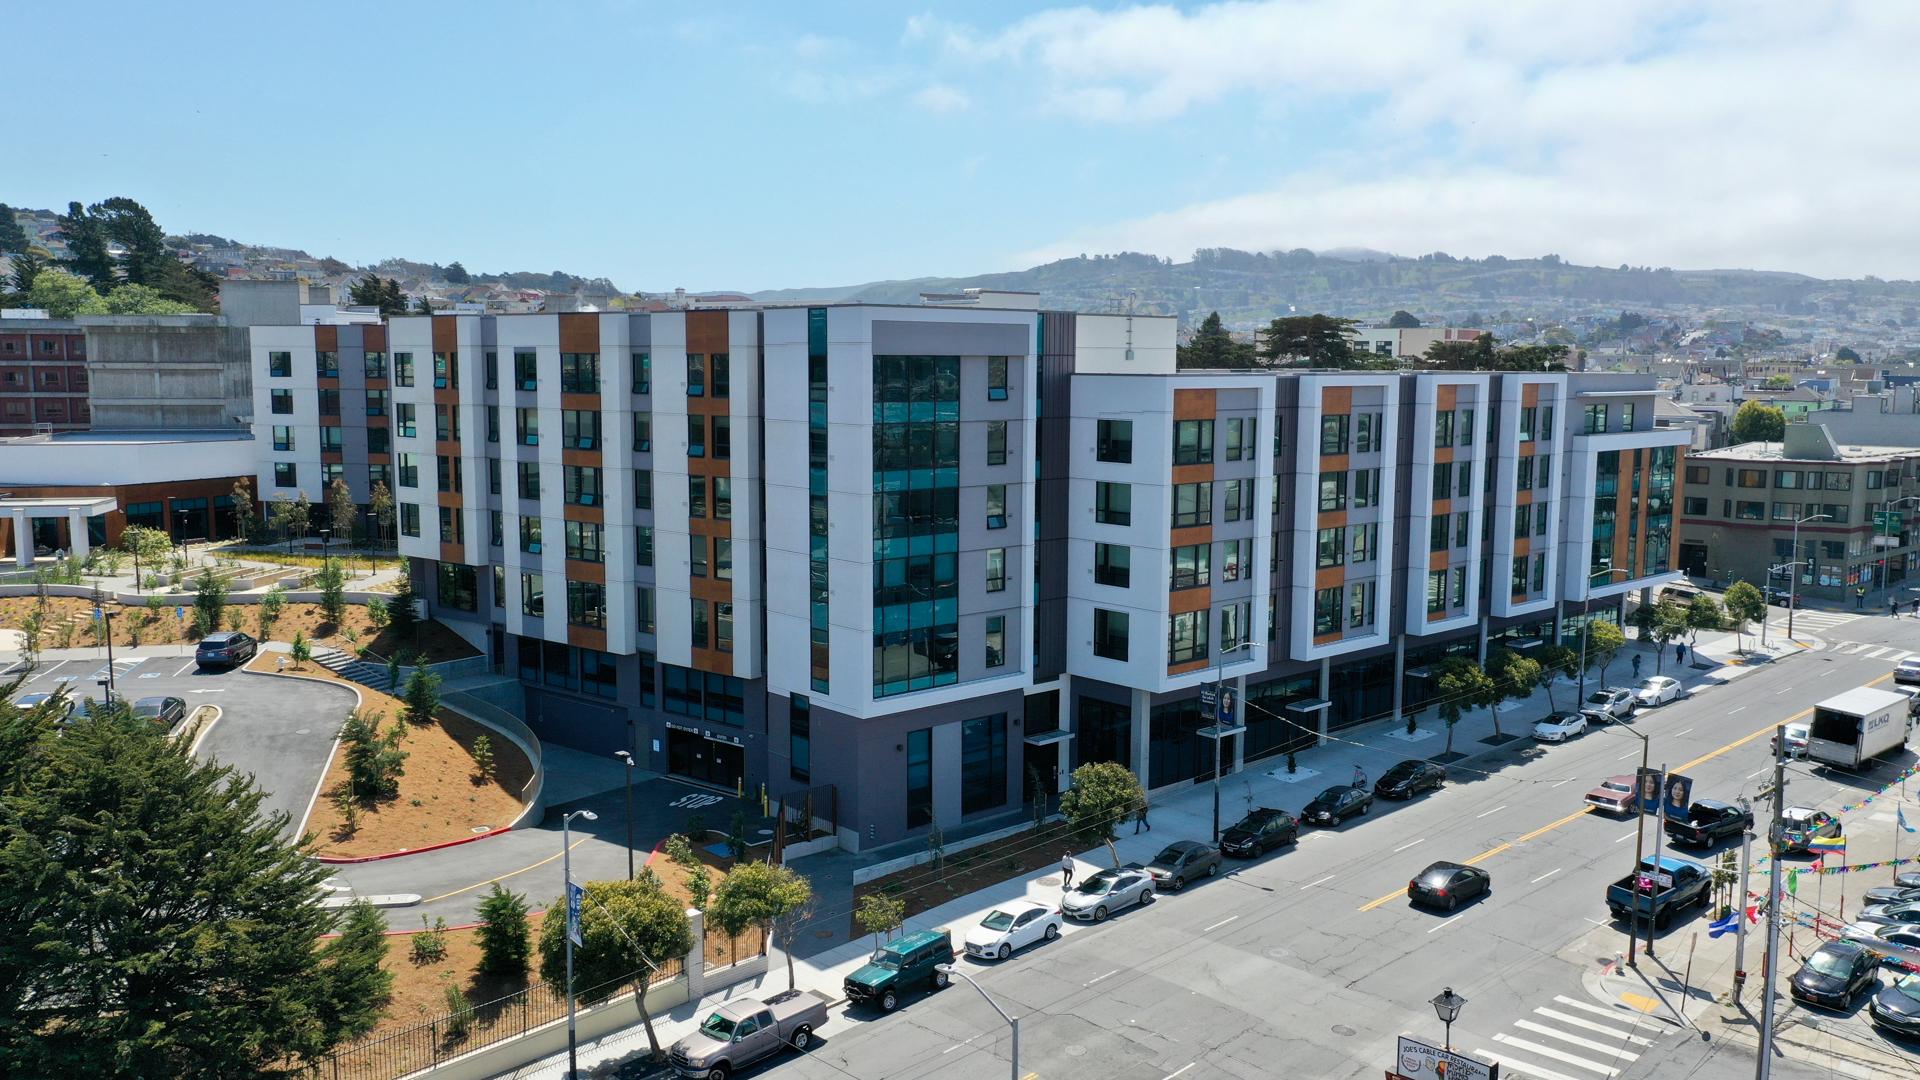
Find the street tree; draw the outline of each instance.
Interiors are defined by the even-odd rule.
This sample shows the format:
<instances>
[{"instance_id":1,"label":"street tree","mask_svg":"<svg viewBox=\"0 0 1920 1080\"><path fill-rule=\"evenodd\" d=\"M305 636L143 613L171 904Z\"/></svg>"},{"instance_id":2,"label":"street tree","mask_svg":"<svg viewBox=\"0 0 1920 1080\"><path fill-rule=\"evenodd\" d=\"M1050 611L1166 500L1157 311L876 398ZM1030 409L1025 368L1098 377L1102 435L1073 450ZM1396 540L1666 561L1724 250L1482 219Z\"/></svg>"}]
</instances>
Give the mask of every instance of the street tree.
<instances>
[{"instance_id":1,"label":"street tree","mask_svg":"<svg viewBox=\"0 0 1920 1080\"><path fill-rule=\"evenodd\" d=\"M1437 703L1438 710L1447 728L1446 753L1451 753L1455 727L1466 710L1488 702L1495 692L1493 681L1480 666L1467 659L1455 657L1443 662L1437 685L1439 696Z\"/></svg>"},{"instance_id":2,"label":"street tree","mask_svg":"<svg viewBox=\"0 0 1920 1080\"><path fill-rule=\"evenodd\" d=\"M855 910L855 920L863 931L875 935L876 949L883 938L898 929L903 923L905 911L905 901L880 893L869 893L862 896Z\"/></svg>"},{"instance_id":3,"label":"street tree","mask_svg":"<svg viewBox=\"0 0 1920 1080\"><path fill-rule=\"evenodd\" d=\"M531 945L528 906L524 897L503 887L497 881L481 900L476 909L481 924L477 931L481 951L480 970L490 974L509 976L523 975L528 971Z\"/></svg>"},{"instance_id":4,"label":"street tree","mask_svg":"<svg viewBox=\"0 0 1920 1080\"><path fill-rule=\"evenodd\" d=\"M135 564L136 578L140 577L142 563L148 571L156 571L162 567L172 551L172 541L164 531L145 526L129 525L121 531L121 547L133 557Z\"/></svg>"},{"instance_id":5,"label":"street tree","mask_svg":"<svg viewBox=\"0 0 1920 1080\"><path fill-rule=\"evenodd\" d=\"M287 840L288 814L263 812L264 793L231 768L199 760L152 725L131 720L125 710L79 713L54 736L48 710L0 710L0 855L0 1051L0 1075L215 1078L272 1076L309 1066L334 1045L369 1029L386 1002L386 982L378 972L385 939L357 912L339 916L313 903L328 870L311 860L305 843ZM319 948L320 936L338 927L348 932Z\"/></svg>"},{"instance_id":6,"label":"street tree","mask_svg":"<svg viewBox=\"0 0 1920 1080\"><path fill-rule=\"evenodd\" d=\"M812 890L808 879L785 866L750 861L735 864L713 895L709 914L719 928L731 936L736 936L749 926L761 926L766 944L771 945L778 931L781 949L786 955L790 990L796 988L791 943L795 917L812 901Z\"/></svg>"},{"instance_id":7,"label":"street tree","mask_svg":"<svg viewBox=\"0 0 1920 1080\"><path fill-rule=\"evenodd\" d=\"M405 642L410 640L418 629L419 621L415 603L415 595L410 570L404 561L392 600L388 603L389 627L396 642Z\"/></svg>"},{"instance_id":8,"label":"street tree","mask_svg":"<svg viewBox=\"0 0 1920 1080\"><path fill-rule=\"evenodd\" d=\"M1070 832L1081 843L1101 843L1107 846L1116 869L1121 865L1114 844L1118 825L1145 802L1145 794L1138 779L1130 769L1116 762L1095 762L1082 765L1071 773L1068 789L1060 797L1060 811Z\"/></svg>"},{"instance_id":9,"label":"street tree","mask_svg":"<svg viewBox=\"0 0 1920 1080\"><path fill-rule=\"evenodd\" d=\"M1736 633L1736 648L1744 651L1743 637L1749 623L1765 621L1768 609L1764 596L1758 588L1746 581L1738 581L1726 590L1722 604L1725 614L1728 628Z\"/></svg>"},{"instance_id":10,"label":"street tree","mask_svg":"<svg viewBox=\"0 0 1920 1080\"><path fill-rule=\"evenodd\" d=\"M253 493L252 479L248 477L241 477L236 480L231 493L236 517L236 522L243 538L250 542L257 540L260 532L258 514Z\"/></svg>"},{"instance_id":11,"label":"street tree","mask_svg":"<svg viewBox=\"0 0 1920 1080\"><path fill-rule=\"evenodd\" d=\"M328 558L316 573L315 580L320 594L319 605L326 620L337 627L342 623L345 613L345 593L346 573L339 560Z\"/></svg>"},{"instance_id":12,"label":"street tree","mask_svg":"<svg viewBox=\"0 0 1920 1080\"><path fill-rule=\"evenodd\" d=\"M106 314L106 303L93 286L81 277L61 269L44 269L35 274L24 296L28 305L46 310L52 318L69 319L79 316Z\"/></svg>"},{"instance_id":13,"label":"street tree","mask_svg":"<svg viewBox=\"0 0 1920 1080\"><path fill-rule=\"evenodd\" d=\"M1780 442L1784 439L1785 413L1781 408L1755 400L1749 400L1741 404L1735 412L1730 429L1732 444L1736 445L1756 441Z\"/></svg>"},{"instance_id":14,"label":"street tree","mask_svg":"<svg viewBox=\"0 0 1920 1080\"><path fill-rule=\"evenodd\" d=\"M1501 648L1490 654L1485 669L1492 688L1486 700L1491 711L1495 735L1500 736L1499 709L1504 702L1526 700L1538 686L1541 674L1541 664L1513 650Z\"/></svg>"},{"instance_id":15,"label":"street tree","mask_svg":"<svg viewBox=\"0 0 1920 1080\"><path fill-rule=\"evenodd\" d=\"M1663 599L1653 606L1653 616L1647 632L1657 644L1656 673L1662 673L1664 657L1667 645L1687 634L1689 630L1689 609L1671 600Z\"/></svg>"},{"instance_id":16,"label":"street tree","mask_svg":"<svg viewBox=\"0 0 1920 1080\"><path fill-rule=\"evenodd\" d=\"M379 531L379 541L383 546L389 537L387 531L393 520L395 503L391 492L383 481L377 481L370 492L370 509Z\"/></svg>"},{"instance_id":17,"label":"street tree","mask_svg":"<svg viewBox=\"0 0 1920 1080\"><path fill-rule=\"evenodd\" d=\"M228 588L226 580L209 569L202 572L196 583L194 607L194 618L197 633L202 635L216 631L221 627L228 596Z\"/></svg>"},{"instance_id":18,"label":"street tree","mask_svg":"<svg viewBox=\"0 0 1920 1080\"><path fill-rule=\"evenodd\" d=\"M1258 353L1269 365L1314 368L1349 368L1371 365L1354 351L1349 334L1358 326L1357 320L1318 314L1275 318L1259 335L1262 339Z\"/></svg>"},{"instance_id":19,"label":"street tree","mask_svg":"<svg viewBox=\"0 0 1920 1080\"><path fill-rule=\"evenodd\" d=\"M348 544L352 542L360 514L345 479L336 478L329 487L327 496L329 520L333 538Z\"/></svg>"},{"instance_id":20,"label":"street tree","mask_svg":"<svg viewBox=\"0 0 1920 1080\"><path fill-rule=\"evenodd\" d=\"M1686 609L1686 623L1690 633L1689 646L1697 645L1697 635L1700 630L1717 631L1724 628L1726 619L1723 607L1713 596L1700 595L1690 601Z\"/></svg>"},{"instance_id":21,"label":"street tree","mask_svg":"<svg viewBox=\"0 0 1920 1080\"><path fill-rule=\"evenodd\" d=\"M1613 623L1597 619L1589 622L1587 629L1587 640L1586 647L1589 668L1598 667L1600 680L1603 686L1606 680L1606 670L1620 649L1624 648L1626 640L1622 631Z\"/></svg>"},{"instance_id":22,"label":"street tree","mask_svg":"<svg viewBox=\"0 0 1920 1080\"><path fill-rule=\"evenodd\" d=\"M645 1000L653 972L665 963L685 957L695 945L683 907L663 890L656 878L586 882L580 920L581 944L573 949L575 991L583 1003L596 1004L613 996L625 979L635 976L635 998L655 1059L662 1053ZM567 923L564 899L556 899L546 908L555 915L542 920L538 947L541 978L553 986L564 986L567 974L565 948Z\"/></svg>"},{"instance_id":23,"label":"street tree","mask_svg":"<svg viewBox=\"0 0 1920 1080\"><path fill-rule=\"evenodd\" d=\"M1537 655L1539 670L1537 685L1547 693L1551 710L1558 711L1554 696L1554 686L1560 677L1576 678L1579 673L1579 658L1575 651L1555 642L1540 649Z\"/></svg>"},{"instance_id":24,"label":"street tree","mask_svg":"<svg viewBox=\"0 0 1920 1080\"><path fill-rule=\"evenodd\" d=\"M303 493L297 500L280 491L270 499L269 520L270 526L283 534L291 555L294 539L306 535L310 522L310 506Z\"/></svg>"}]
</instances>

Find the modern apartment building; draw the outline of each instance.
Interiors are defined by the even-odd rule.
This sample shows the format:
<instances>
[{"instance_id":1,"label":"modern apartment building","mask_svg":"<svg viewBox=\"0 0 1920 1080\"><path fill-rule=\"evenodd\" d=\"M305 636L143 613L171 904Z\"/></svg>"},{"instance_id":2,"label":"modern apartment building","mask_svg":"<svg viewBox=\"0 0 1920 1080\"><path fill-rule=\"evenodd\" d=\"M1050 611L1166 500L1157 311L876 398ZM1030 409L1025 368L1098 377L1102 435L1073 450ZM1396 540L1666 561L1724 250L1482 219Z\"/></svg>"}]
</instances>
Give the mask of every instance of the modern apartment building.
<instances>
[{"instance_id":1,"label":"modern apartment building","mask_svg":"<svg viewBox=\"0 0 1920 1080\"><path fill-rule=\"evenodd\" d=\"M1684 433L1654 428L1650 378L1584 374L1175 371L1172 319L1041 311L1030 294L972 294L913 304L745 305L672 311L399 317L382 326L255 327L252 347L262 494L319 494L337 474L364 500L360 470L387 477L398 501L398 539L434 612L523 685L527 720L547 739L601 753L626 748L655 770L699 784L786 798L830 788L841 843L862 848L1018 810L1033 776L1050 792L1085 761L1123 761L1156 790L1212 776L1215 747L1197 701L1202 684L1224 679L1239 688L1246 731L1223 736L1219 757L1234 770L1341 728L1430 703L1435 660L1548 640L1573 607L1612 612L1624 592L1667 580Z\"/></svg>"},{"instance_id":2,"label":"modern apartment building","mask_svg":"<svg viewBox=\"0 0 1920 1080\"><path fill-rule=\"evenodd\" d=\"M1786 587L1785 570L1769 578L1770 568L1798 563L1797 593L1828 599L1846 599L1858 586L1874 590L1906 580L1915 563L1915 509L1920 506L1920 448L1841 445L1817 419L1786 425L1784 441L1747 443L1688 456L1679 559L1687 574Z\"/></svg>"}]
</instances>

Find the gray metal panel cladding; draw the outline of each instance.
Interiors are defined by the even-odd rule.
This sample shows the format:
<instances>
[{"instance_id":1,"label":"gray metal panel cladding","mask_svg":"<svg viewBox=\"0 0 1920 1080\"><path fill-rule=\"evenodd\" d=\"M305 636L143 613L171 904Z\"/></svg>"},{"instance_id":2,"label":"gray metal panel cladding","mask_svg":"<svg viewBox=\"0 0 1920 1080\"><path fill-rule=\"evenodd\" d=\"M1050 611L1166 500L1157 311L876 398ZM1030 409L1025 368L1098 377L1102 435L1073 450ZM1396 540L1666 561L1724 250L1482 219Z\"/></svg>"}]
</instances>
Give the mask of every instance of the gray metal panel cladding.
<instances>
[{"instance_id":1,"label":"gray metal panel cladding","mask_svg":"<svg viewBox=\"0 0 1920 1080\"><path fill-rule=\"evenodd\" d=\"M875 319L872 323L872 353L877 356L902 355L1022 356L1028 353L1030 341L1030 326L1023 323L995 323L894 321Z\"/></svg>"},{"instance_id":2,"label":"gray metal panel cladding","mask_svg":"<svg viewBox=\"0 0 1920 1080\"><path fill-rule=\"evenodd\" d=\"M1071 392L1075 343L1075 318L1072 313L1048 312L1040 315L1043 354L1039 358L1037 377L1041 406L1034 440L1040 463L1034 499L1038 526L1035 553L1036 604L1034 614L1035 658L1034 682L1047 682L1059 676L1066 667L1068 488L1071 465Z\"/></svg>"}]
</instances>

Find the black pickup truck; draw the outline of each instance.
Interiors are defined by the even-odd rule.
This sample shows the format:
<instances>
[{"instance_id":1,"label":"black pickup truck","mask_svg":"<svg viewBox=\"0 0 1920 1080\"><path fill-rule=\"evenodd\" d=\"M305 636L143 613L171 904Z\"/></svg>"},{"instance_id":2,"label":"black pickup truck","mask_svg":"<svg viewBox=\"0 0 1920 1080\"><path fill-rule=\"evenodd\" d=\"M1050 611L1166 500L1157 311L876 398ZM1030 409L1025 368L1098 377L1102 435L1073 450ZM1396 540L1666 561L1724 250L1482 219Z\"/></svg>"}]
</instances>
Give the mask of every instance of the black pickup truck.
<instances>
[{"instance_id":1,"label":"black pickup truck","mask_svg":"<svg viewBox=\"0 0 1920 1080\"><path fill-rule=\"evenodd\" d=\"M1668 819L1664 827L1669 841L1677 845L1689 845L1710 847L1722 838L1738 836L1753 826L1753 817L1750 811L1739 806L1715 800L1703 800L1692 803L1685 821Z\"/></svg>"}]
</instances>

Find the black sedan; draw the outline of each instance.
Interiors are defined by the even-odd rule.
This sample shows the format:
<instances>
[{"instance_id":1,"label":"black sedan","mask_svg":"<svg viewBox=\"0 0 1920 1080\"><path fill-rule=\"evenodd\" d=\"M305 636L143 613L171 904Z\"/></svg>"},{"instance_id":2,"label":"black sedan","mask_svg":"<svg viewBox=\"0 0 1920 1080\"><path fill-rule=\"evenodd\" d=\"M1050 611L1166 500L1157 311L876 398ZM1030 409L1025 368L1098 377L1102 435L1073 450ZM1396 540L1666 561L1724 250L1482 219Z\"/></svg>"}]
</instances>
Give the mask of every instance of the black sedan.
<instances>
[{"instance_id":1,"label":"black sedan","mask_svg":"<svg viewBox=\"0 0 1920 1080\"><path fill-rule=\"evenodd\" d=\"M1437 906L1449 911L1455 910L1464 901L1491 892L1491 878L1487 872L1478 868L1444 861L1432 864L1409 881L1408 896L1413 903Z\"/></svg>"},{"instance_id":2,"label":"black sedan","mask_svg":"<svg viewBox=\"0 0 1920 1080\"><path fill-rule=\"evenodd\" d=\"M182 698L166 696L141 697L133 705L132 710L135 718L147 720L163 730L170 730L184 719L186 714L186 704Z\"/></svg>"},{"instance_id":3,"label":"black sedan","mask_svg":"<svg viewBox=\"0 0 1920 1080\"><path fill-rule=\"evenodd\" d=\"M1298 821L1283 810L1261 808L1255 810L1242 820L1223 832L1220 845L1224 853L1237 857L1251 858L1281 845L1297 841L1300 828Z\"/></svg>"},{"instance_id":4,"label":"black sedan","mask_svg":"<svg viewBox=\"0 0 1920 1080\"><path fill-rule=\"evenodd\" d=\"M1143 867L1154 879L1157 888L1178 892L1194 879L1213 876L1218 872L1221 861L1221 850L1201 841L1184 840L1171 843Z\"/></svg>"},{"instance_id":5,"label":"black sedan","mask_svg":"<svg viewBox=\"0 0 1920 1080\"><path fill-rule=\"evenodd\" d=\"M1438 790L1446 781L1447 773L1444 767L1433 762L1409 759L1395 764L1374 784L1373 791L1379 798L1406 799L1425 791Z\"/></svg>"},{"instance_id":6,"label":"black sedan","mask_svg":"<svg viewBox=\"0 0 1920 1080\"><path fill-rule=\"evenodd\" d=\"M1863 990L1877 987L1878 958L1871 952L1852 942L1835 941L1824 944L1810 956L1789 981L1790 994L1796 1000L1806 1004L1843 1010L1851 1006Z\"/></svg>"},{"instance_id":7,"label":"black sedan","mask_svg":"<svg viewBox=\"0 0 1920 1080\"><path fill-rule=\"evenodd\" d=\"M1907 974L1899 977L1879 991L1869 1002L1868 1013L1873 1024L1890 1032L1909 1037L1920 1037L1920 975Z\"/></svg>"},{"instance_id":8,"label":"black sedan","mask_svg":"<svg viewBox=\"0 0 1920 1080\"><path fill-rule=\"evenodd\" d=\"M1301 820L1312 824L1334 826L1341 824L1348 816L1366 814L1374 801L1373 793L1362 787L1341 786L1326 789L1302 809Z\"/></svg>"}]
</instances>

